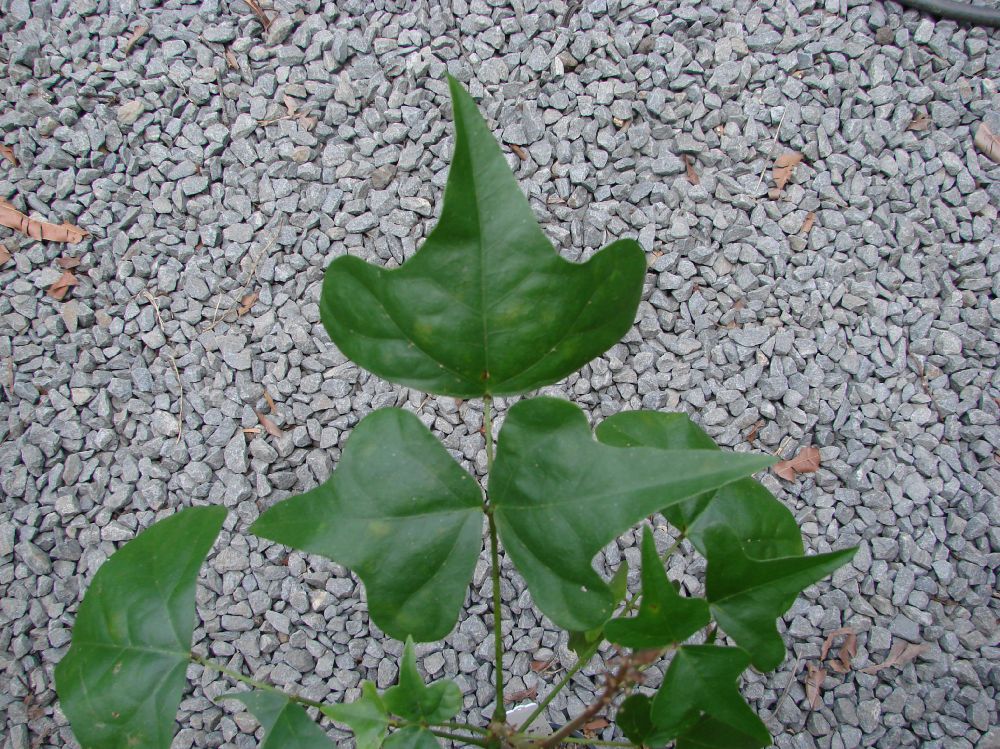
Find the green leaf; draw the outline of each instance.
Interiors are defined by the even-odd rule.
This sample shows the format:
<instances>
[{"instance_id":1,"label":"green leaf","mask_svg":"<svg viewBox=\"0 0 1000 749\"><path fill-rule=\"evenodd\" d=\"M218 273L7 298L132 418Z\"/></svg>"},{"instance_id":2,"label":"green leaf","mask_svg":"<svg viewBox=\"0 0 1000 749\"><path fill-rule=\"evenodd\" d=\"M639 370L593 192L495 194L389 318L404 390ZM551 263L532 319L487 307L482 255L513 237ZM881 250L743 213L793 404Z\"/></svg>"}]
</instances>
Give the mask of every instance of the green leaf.
<instances>
[{"instance_id":1,"label":"green leaf","mask_svg":"<svg viewBox=\"0 0 1000 749\"><path fill-rule=\"evenodd\" d=\"M753 664L758 670L767 671L777 668L785 657L785 648L774 621L787 611L802 590L834 571L853 557L856 547L814 556L797 556L759 561L748 558L735 535L727 528L715 526L708 529L705 539L707 546L706 594L713 616L725 632L752 657Z\"/></svg>"},{"instance_id":2,"label":"green leaf","mask_svg":"<svg viewBox=\"0 0 1000 749\"><path fill-rule=\"evenodd\" d=\"M709 606L704 599L683 597L677 591L665 572L663 564L657 551L653 535L648 526L644 530L642 546L642 596L638 615L631 618L616 618L604 625L607 639L622 646L638 650L658 648L682 642L710 622Z\"/></svg>"},{"instance_id":3,"label":"green leaf","mask_svg":"<svg viewBox=\"0 0 1000 749\"><path fill-rule=\"evenodd\" d=\"M755 479L743 479L718 490L712 499L691 521L687 531L687 536L702 555L707 557L706 533L713 527L727 527L739 541L748 556L757 559L768 559L790 556L802 556L803 548L800 530L790 510Z\"/></svg>"},{"instance_id":4,"label":"green leaf","mask_svg":"<svg viewBox=\"0 0 1000 749\"><path fill-rule=\"evenodd\" d=\"M57 693L77 740L84 749L169 748L174 733L175 717L183 693L195 618L195 594L198 572L221 528L227 513L223 507L199 507L182 510L148 528L113 554L98 570L78 610L70 648L55 670Z\"/></svg>"},{"instance_id":5,"label":"green leaf","mask_svg":"<svg viewBox=\"0 0 1000 749\"><path fill-rule=\"evenodd\" d=\"M652 699L646 695L635 693L626 698L622 703L617 712L615 722L626 737L635 745L651 747L665 744L667 740L659 741L651 717Z\"/></svg>"},{"instance_id":6,"label":"green leaf","mask_svg":"<svg viewBox=\"0 0 1000 749\"><path fill-rule=\"evenodd\" d=\"M746 735L722 722L705 715L693 726L677 738L675 749L757 749L771 743L770 739L762 744L758 737Z\"/></svg>"},{"instance_id":7,"label":"green leaf","mask_svg":"<svg viewBox=\"0 0 1000 749\"><path fill-rule=\"evenodd\" d=\"M363 681L362 686L362 696L353 703L326 705L320 708L321 713L335 721L349 726L354 734L355 742L355 749L377 749L382 745L388 726L388 712L372 681Z\"/></svg>"},{"instance_id":8,"label":"green leaf","mask_svg":"<svg viewBox=\"0 0 1000 749\"><path fill-rule=\"evenodd\" d=\"M437 640L448 634L458 617L482 546L482 498L480 485L457 464L414 414L395 408L376 410L359 423L345 446L338 468L326 482L304 494L282 501L264 513L250 529L253 533L305 551L320 554L352 569L366 585L370 615L377 625L396 639Z\"/></svg>"},{"instance_id":9,"label":"green leaf","mask_svg":"<svg viewBox=\"0 0 1000 749\"><path fill-rule=\"evenodd\" d=\"M583 264L568 263L558 255L538 225L531 208L473 100L457 81L449 78L456 129L455 148L440 220L417 254L396 270L381 269L349 255L333 260L326 273L320 303L321 319L333 341L346 356L382 378L428 392L465 398L530 391L562 379L613 345L628 331L635 317L646 269L645 253L634 240L618 240Z\"/></svg>"},{"instance_id":10,"label":"green leaf","mask_svg":"<svg viewBox=\"0 0 1000 749\"><path fill-rule=\"evenodd\" d=\"M408 726L389 734L383 745L384 749L438 749L440 745L436 737L427 729L417 726Z\"/></svg>"},{"instance_id":11,"label":"green leaf","mask_svg":"<svg viewBox=\"0 0 1000 749\"><path fill-rule=\"evenodd\" d=\"M460 688L452 680L442 679L426 687L417 668L413 640L407 639L400 669L399 682L384 693L383 697L384 703L391 713L407 720L426 723L440 723L454 717L462 708L463 700Z\"/></svg>"},{"instance_id":12,"label":"green leaf","mask_svg":"<svg viewBox=\"0 0 1000 749\"><path fill-rule=\"evenodd\" d=\"M259 749L334 749L335 744L308 715L303 707L293 702L283 695L268 691L251 691L224 694L220 699L233 699L242 702L264 728L265 738Z\"/></svg>"},{"instance_id":13,"label":"green leaf","mask_svg":"<svg viewBox=\"0 0 1000 749\"><path fill-rule=\"evenodd\" d=\"M713 493L707 493L665 509L662 514L688 537L699 552L705 555L704 535L708 528L718 525L729 527L740 540L748 555L757 559L802 555L803 549L799 527L790 511L757 481L748 478L728 484ZM719 450L711 438L685 415L642 411L616 413L597 427L598 439L607 444L623 447L657 447L663 449L688 449Z\"/></svg>"},{"instance_id":14,"label":"green leaf","mask_svg":"<svg viewBox=\"0 0 1000 749\"><path fill-rule=\"evenodd\" d=\"M592 558L602 547L647 516L666 507L748 475L775 462L771 457L704 450L663 450L652 448L617 448L596 441L581 410L569 402L548 397L520 401L510 409L498 441L497 454L489 486L490 498L503 546L523 576L539 609L561 628L586 631L603 624L613 612L614 595L592 567Z\"/></svg>"},{"instance_id":15,"label":"green leaf","mask_svg":"<svg viewBox=\"0 0 1000 749\"><path fill-rule=\"evenodd\" d=\"M749 655L741 649L707 645L681 646L676 652L664 677L663 682L652 703L651 718L658 735L666 739L686 735L697 726L704 715L757 742L757 747L770 743L771 737L763 723L743 699L738 688L737 679L750 663Z\"/></svg>"},{"instance_id":16,"label":"green leaf","mask_svg":"<svg viewBox=\"0 0 1000 749\"><path fill-rule=\"evenodd\" d=\"M604 624L586 631L569 631L568 646L580 658L592 656L591 651L596 649L604 634ZM627 592L628 565L627 560L623 559L619 568L609 583L609 587L613 600L612 609L617 608L624 598Z\"/></svg>"}]
</instances>

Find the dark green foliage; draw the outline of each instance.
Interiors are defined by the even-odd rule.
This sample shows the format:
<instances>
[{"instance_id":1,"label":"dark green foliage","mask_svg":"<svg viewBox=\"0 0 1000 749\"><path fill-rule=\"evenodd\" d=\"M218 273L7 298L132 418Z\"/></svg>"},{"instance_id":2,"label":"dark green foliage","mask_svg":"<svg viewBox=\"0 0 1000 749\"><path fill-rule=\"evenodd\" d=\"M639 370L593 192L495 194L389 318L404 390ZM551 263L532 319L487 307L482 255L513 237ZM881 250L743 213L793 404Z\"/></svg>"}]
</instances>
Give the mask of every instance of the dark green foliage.
<instances>
[{"instance_id":1,"label":"dark green foliage","mask_svg":"<svg viewBox=\"0 0 1000 749\"><path fill-rule=\"evenodd\" d=\"M183 510L147 529L119 550L98 570L77 613L71 647L56 669L55 676L60 702L83 749L168 749L172 741L176 714L184 687L195 620L195 587L199 569L219 533L227 511L221 507L200 507Z\"/></svg>"},{"instance_id":2,"label":"dark green foliage","mask_svg":"<svg viewBox=\"0 0 1000 749\"><path fill-rule=\"evenodd\" d=\"M633 742L656 748L673 741L678 749L757 749L771 741L765 727L741 697L737 681L748 666L775 669L786 653L774 623L803 589L849 560L853 549L806 557L794 517L751 475L773 463L772 457L723 451L685 415L648 412L617 413L592 430L582 410L551 397L521 400L508 411L493 463L492 394L524 394L563 378L614 344L633 323L645 273L644 253L632 239L617 240L582 265L563 261L547 241L471 96L450 80L457 136L441 219L418 253L394 271L346 257L336 259L327 270L320 302L321 320L340 350L373 373L396 383L447 396L483 397L489 492L463 470L414 414L398 409L376 410L357 425L332 476L319 487L269 508L250 529L258 535L348 566L364 582L370 616L387 634L406 641L398 684L381 693L368 681L353 703L323 705L281 692L191 653L197 574L226 517L224 508L183 509L126 543L97 573L78 611L72 646L55 671L60 702L83 749L169 749L187 668L192 660L256 687L224 698L241 700L264 727L264 749L326 749L333 745L304 707L353 730L357 749L434 749L440 737L485 747L552 747L573 730L533 743L505 725L502 698L488 728L452 724L464 704L459 686L446 678L425 686L417 668L413 642L445 638L460 614L483 542L484 511L494 558L498 537L542 613L570 632L570 645L587 660L605 639L639 652L610 683L620 692L636 680L633 669L660 656L673 657L657 695L631 694L616 712L621 729ZM636 616L620 611L629 572L624 563L609 582L593 569L594 555L628 529L659 512L707 559L706 599L683 596L669 580L648 528L642 541L641 598ZM713 620L739 647L683 644ZM500 651L499 565L492 565L495 648ZM503 654L493 668L498 694L502 695Z\"/></svg>"}]
</instances>

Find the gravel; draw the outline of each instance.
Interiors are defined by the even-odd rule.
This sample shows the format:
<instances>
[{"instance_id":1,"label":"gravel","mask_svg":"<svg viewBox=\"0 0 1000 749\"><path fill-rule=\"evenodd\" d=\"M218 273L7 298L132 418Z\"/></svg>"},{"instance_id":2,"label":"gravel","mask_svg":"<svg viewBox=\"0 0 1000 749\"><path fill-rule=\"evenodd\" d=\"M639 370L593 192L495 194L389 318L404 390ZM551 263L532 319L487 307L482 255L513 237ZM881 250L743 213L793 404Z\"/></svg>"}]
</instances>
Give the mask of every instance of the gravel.
<instances>
[{"instance_id":1,"label":"gravel","mask_svg":"<svg viewBox=\"0 0 1000 749\"><path fill-rule=\"evenodd\" d=\"M10 0L1 13L0 139L19 160L0 169L0 197L53 222L71 221L91 233L79 246L35 242L2 230L13 260L0 267L0 696L2 749L75 745L53 692L52 669L65 652L76 606L95 570L123 542L178 507L215 502L233 510L201 581L196 648L316 699L354 699L362 679L392 684L402 647L370 626L362 587L340 566L256 539L244 532L261 510L326 478L353 426L373 408L396 404L418 412L469 470L485 471L479 406L397 388L359 370L331 345L320 324L317 301L325 265L345 252L391 267L411 256L438 214L451 144L445 72L465 82L510 150L509 160L547 233L565 256L578 261L620 236L638 236L650 255L650 270L636 325L621 344L546 392L572 398L598 420L628 407L687 411L724 446L760 449L788 457L807 444L821 448L822 468L793 482L763 479L796 514L811 551L860 544L855 561L800 597L784 620L790 656L776 674L747 674L744 691L785 747L990 747L1000 745L997 570L1000 565L1000 256L997 227L1000 169L973 148L972 133L983 119L1000 133L1000 36L931 19L892 3L728 0L664 2L521 0L513 11L500 3L275 2L267 32L241 2L181 2L145 16L134 2ZM419 646L423 669L457 679L470 718L482 722L494 700L485 555L462 620L446 641ZM534 611L520 581L510 577L503 590L510 690L546 689L573 660L564 636ZM256 721L213 700L231 685L193 668L194 689L182 703L177 747L250 747ZM830 631L846 626L858 632L856 671L828 674L817 709L808 709L802 680ZM601 662L594 662L551 704L551 720L577 714L600 686ZM61 303L46 295L61 256L79 257L78 284ZM786 150L805 155L779 199L770 199L772 160ZM668 565L672 577L697 592L704 564L686 546ZM597 557L601 571L638 560L638 534L628 533ZM862 673L905 642L927 648L904 667ZM535 673L531 661L551 661L551 672Z\"/></svg>"}]
</instances>

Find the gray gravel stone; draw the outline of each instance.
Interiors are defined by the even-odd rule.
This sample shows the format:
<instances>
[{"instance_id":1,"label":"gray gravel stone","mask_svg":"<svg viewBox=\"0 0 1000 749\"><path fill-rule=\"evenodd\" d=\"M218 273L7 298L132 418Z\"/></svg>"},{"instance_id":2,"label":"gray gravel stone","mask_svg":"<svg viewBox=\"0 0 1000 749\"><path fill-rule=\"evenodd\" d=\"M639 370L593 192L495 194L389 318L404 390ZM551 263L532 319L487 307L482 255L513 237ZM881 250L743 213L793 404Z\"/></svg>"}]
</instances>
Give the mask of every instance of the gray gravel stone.
<instances>
[{"instance_id":1,"label":"gray gravel stone","mask_svg":"<svg viewBox=\"0 0 1000 749\"><path fill-rule=\"evenodd\" d=\"M547 235L574 261L621 237L638 237L650 260L637 323L621 343L545 393L574 399L594 422L628 408L685 411L725 447L789 455L794 445L818 445L823 468L790 482L762 478L799 519L809 553L858 544L853 562L806 592L781 625L791 656L778 673L746 675L745 692L775 732L776 747L988 746L997 719L997 598L1000 419L1000 257L996 229L1000 168L971 146L971 129L984 120L1000 132L997 34L876 2L705 3L521 2L264 4L273 21L267 31L239 3L170 3L143 17L136 2L11 3L2 17L0 137L21 161L0 171L0 194L41 218L83 226L90 236L69 248L2 232L13 259L0 268L0 372L14 371L0 390L0 692L6 696L0 734L13 747L73 745L49 677L65 648L81 591L109 553L159 517L191 504L225 504L231 519L200 584L196 648L316 699L354 699L364 678L392 684L402 644L370 631L363 589L345 569L243 532L263 508L324 481L359 418L375 407L400 405L419 414L467 469L481 476L486 465L478 406L394 387L347 363L323 333L316 298L328 260L347 253L392 268L414 254L438 216L453 142L444 73L465 80L505 145L524 149L508 155ZM486 556L469 593L470 609L448 639L421 647L421 667L435 678L457 676L472 720L493 702ZM502 588L515 653L506 664L511 688L548 687L559 674L531 671L532 657L572 663L563 635L533 608L519 578ZM214 699L232 685L205 673L182 704L177 742L187 747L252 747L258 723ZM825 636L843 625L858 631L858 666L881 662L901 642L928 646L902 669L828 676L819 708L805 709L802 666L783 700L793 663L816 660ZM550 719L577 713L600 687L600 659L549 707ZM81 259L68 303L46 297L62 254ZM790 150L805 156L778 200L769 198L775 156ZM627 534L596 558L602 575L637 557L637 534ZM699 590L703 562L686 546L671 562L671 577ZM127 54L124 42L140 22L151 29ZM284 430L278 437L261 430L257 411ZM700 177L691 185L683 155Z\"/></svg>"}]
</instances>

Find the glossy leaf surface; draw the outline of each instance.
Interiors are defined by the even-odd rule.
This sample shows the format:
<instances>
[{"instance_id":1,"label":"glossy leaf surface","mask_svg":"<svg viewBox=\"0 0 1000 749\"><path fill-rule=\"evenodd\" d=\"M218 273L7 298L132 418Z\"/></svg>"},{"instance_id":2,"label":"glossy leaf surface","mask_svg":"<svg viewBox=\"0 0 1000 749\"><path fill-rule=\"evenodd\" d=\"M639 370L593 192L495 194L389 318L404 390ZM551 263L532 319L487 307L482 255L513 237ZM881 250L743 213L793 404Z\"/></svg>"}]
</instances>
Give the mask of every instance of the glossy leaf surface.
<instances>
[{"instance_id":1,"label":"glossy leaf surface","mask_svg":"<svg viewBox=\"0 0 1000 749\"><path fill-rule=\"evenodd\" d=\"M359 423L344 448L338 467L327 481L307 493L282 501L264 513L252 527L251 532L307 552L320 554L352 569L365 583L370 615L377 625L396 639L437 640L448 634L457 619L482 545L482 503L480 486L454 460L416 416L399 408L376 410Z\"/></svg>"},{"instance_id":2,"label":"glossy leaf surface","mask_svg":"<svg viewBox=\"0 0 1000 749\"><path fill-rule=\"evenodd\" d=\"M309 716L303 707L277 692L257 691L231 693L223 695L222 699L233 699L242 702L262 726L265 738L258 749L334 749L335 744Z\"/></svg>"},{"instance_id":3,"label":"glossy leaf surface","mask_svg":"<svg viewBox=\"0 0 1000 749\"><path fill-rule=\"evenodd\" d=\"M381 746L388 727L388 711L377 691L374 682L364 681L362 685L362 696L353 703L324 705L320 710L327 717L337 722L349 726L354 735L355 749L377 749Z\"/></svg>"},{"instance_id":4,"label":"glossy leaf surface","mask_svg":"<svg viewBox=\"0 0 1000 749\"><path fill-rule=\"evenodd\" d=\"M791 512L760 483L748 478L728 484L713 493L707 493L665 509L663 515L688 537L701 554L705 554L704 533L712 526L721 525L730 528L739 539L749 556L759 559L801 555L803 548L799 529ZM641 411L615 413L597 427L597 437L604 443L622 447L654 447L662 449L685 449L718 450L713 440L684 414Z\"/></svg>"},{"instance_id":5,"label":"glossy leaf surface","mask_svg":"<svg viewBox=\"0 0 1000 749\"><path fill-rule=\"evenodd\" d=\"M490 499L503 545L524 578L539 609L561 628L585 631L601 625L611 616L614 597L609 587L592 568L592 558L606 544L650 514L681 501L746 476L775 462L771 457L704 450L669 450L613 447L596 441L582 411L570 402L550 398L536 398L519 402L510 409L498 440L497 454L490 480Z\"/></svg>"},{"instance_id":6,"label":"glossy leaf surface","mask_svg":"<svg viewBox=\"0 0 1000 749\"><path fill-rule=\"evenodd\" d=\"M78 610L70 649L54 671L61 706L82 749L127 749L138 746L150 749L167 749L171 744L175 726L175 716L183 693L195 620L195 595L198 573L221 528L227 512L223 507L197 507L182 510L148 528L113 554L98 570Z\"/></svg>"},{"instance_id":7,"label":"glossy leaf surface","mask_svg":"<svg viewBox=\"0 0 1000 749\"><path fill-rule=\"evenodd\" d=\"M493 394L514 394L536 389L564 378L617 342L634 322L646 268L645 254L634 240L618 240L583 264L563 261L542 232L499 147L469 94L454 79L450 79L455 126L455 147L440 220L417 253L398 269L386 270L350 256L336 258L326 272L320 303L321 320L339 350L363 367L388 380L431 393L467 398Z\"/></svg>"},{"instance_id":8,"label":"glossy leaf surface","mask_svg":"<svg viewBox=\"0 0 1000 749\"><path fill-rule=\"evenodd\" d=\"M737 537L727 528L716 526L709 529L706 536L708 566L706 572L706 594L714 618L722 628L738 645L749 653L756 668L764 672L777 668L785 657L785 648L774 621L791 607L800 592L840 567L853 557L856 548L809 556L796 556L765 560L750 559L743 551Z\"/></svg>"},{"instance_id":9,"label":"glossy leaf surface","mask_svg":"<svg viewBox=\"0 0 1000 749\"><path fill-rule=\"evenodd\" d=\"M683 597L677 591L667 575L657 550L652 532L647 525L644 530L642 545L642 595L638 614L634 617L613 619L604 626L605 636L612 642L636 650L659 648L675 643L681 643L701 628L707 626L710 620L709 607L704 599Z\"/></svg>"},{"instance_id":10,"label":"glossy leaf surface","mask_svg":"<svg viewBox=\"0 0 1000 749\"><path fill-rule=\"evenodd\" d=\"M663 682L652 703L651 718L658 734L665 739L682 736L696 729L705 715L738 733L755 740L759 747L770 743L771 737L765 726L740 695L737 679L750 663L749 655L740 649L707 645L683 646L676 651L664 677Z\"/></svg>"},{"instance_id":11,"label":"glossy leaf surface","mask_svg":"<svg viewBox=\"0 0 1000 749\"><path fill-rule=\"evenodd\" d=\"M405 646L398 684L387 690L383 696L384 703L390 712L402 718L412 721L426 723L437 723L449 720L459 712L463 705L462 693L457 684L447 678L426 686L417 668L414 647L412 639L408 639Z\"/></svg>"}]
</instances>

